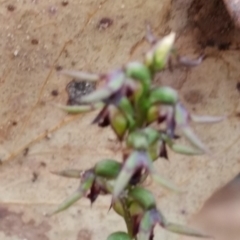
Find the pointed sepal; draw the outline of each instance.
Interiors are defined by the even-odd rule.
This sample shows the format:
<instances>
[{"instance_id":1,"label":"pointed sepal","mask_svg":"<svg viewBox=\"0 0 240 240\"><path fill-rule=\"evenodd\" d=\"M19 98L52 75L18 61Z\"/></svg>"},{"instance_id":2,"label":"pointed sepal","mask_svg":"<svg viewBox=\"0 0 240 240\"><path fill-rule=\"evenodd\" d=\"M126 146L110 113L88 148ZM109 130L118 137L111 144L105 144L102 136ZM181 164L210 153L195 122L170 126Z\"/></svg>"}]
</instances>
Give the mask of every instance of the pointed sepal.
<instances>
[{"instance_id":1,"label":"pointed sepal","mask_svg":"<svg viewBox=\"0 0 240 240\"><path fill-rule=\"evenodd\" d=\"M138 169L143 166L142 160L143 156L142 156L136 151L135 151L128 157L123 166L121 171L118 176L116 180L113 192L113 202L116 200L128 184L129 183L131 178Z\"/></svg>"},{"instance_id":2,"label":"pointed sepal","mask_svg":"<svg viewBox=\"0 0 240 240\"><path fill-rule=\"evenodd\" d=\"M193 237L202 238L212 238L212 237L201 232L196 230L183 225L172 223L168 223L163 227L167 230L171 232L177 233L177 234L189 236Z\"/></svg>"},{"instance_id":3,"label":"pointed sepal","mask_svg":"<svg viewBox=\"0 0 240 240\"><path fill-rule=\"evenodd\" d=\"M107 84L101 88L87 95L85 95L81 98L81 102L84 103L90 103L102 101L106 100L119 90L121 89L124 83L125 79L125 74L121 71L123 70L118 70L111 73L106 76Z\"/></svg>"},{"instance_id":4,"label":"pointed sepal","mask_svg":"<svg viewBox=\"0 0 240 240\"><path fill-rule=\"evenodd\" d=\"M68 178L73 178L80 179L81 175L83 172L83 170L71 169L65 169L67 170L57 171L52 171L51 173L56 175Z\"/></svg>"},{"instance_id":5,"label":"pointed sepal","mask_svg":"<svg viewBox=\"0 0 240 240\"><path fill-rule=\"evenodd\" d=\"M163 226L165 221L164 216L156 209L154 208L146 212L145 213L142 218L140 224L139 229L138 240L146 240L153 239L153 233L154 227L158 224L162 226L162 224Z\"/></svg>"},{"instance_id":6,"label":"pointed sepal","mask_svg":"<svg viewBox=\"0 0 240 240\"><path fill-rule=\"evenodd\" d=\"M123 167L122 167L121 171L116 180L115 185L113 192L113 201L115 201L126 187L129 184L131 184L131 181L135 174L139 175L140 174L141 175L137 177L138 181L141 181L141 177L148 173L155 174L155 172L150 158L147 152L139 150L140 151L133 151L128 157L124 163ZM134 181L133 185L136 185L137 183L138 182Z\"/></svg>"},{"instance_id":7,"label":"pointed sepal","mask_svg":"<svg viewBox=\"0 0 240 240\"><path fill-rule=\"evenodd\" d=\"M95 177L92 171L87 171L83 174L81 184L79 188L73 195L69 197L55 210L50 214L50 216L58 213L63 211L67 209L75 203L82 198L86 196L87 193L91 188L94 182Z\"/></svg>"},{"instance_id":8,"label":"pointed sepal","mask_svg":"<svg viewBox=\"0 0 240 240\"><path fill-rule=\"evenodd\" d=\"M205 153L209 151L208 150L204 144L201 141L195 134L191 128L190 129L189 123L190 119L190 115L184 106L180 103L178 103L175 107L175 120L177 128L181 131L185 138L195 147L201 151Z\"/></svg>"},{"instance_id":9,"label":"pointed sepal","mask_svg":"<svg viewBox=\"0 0 240 240\"><path fill-rule=\"evenodd\" d=\"M64 70L60 71L61 74L66 75L75 79L89 82L96 82L100 80L101 78L101 76L100 75L86 72L79 71L73 70Z\"/></svg>"},{"instance_id":10,"label":"pointed sepal","mask_svg":"<svg viewBox=\"0 0 240 240\"><path fill-rule=\"evenodd\" d=\"M102 103L96 103L94 104L84 105L80 105L66 106L58 104L54 104L54 106L70 114L77 114L82 113L89 112L99 109L105 105Z\"/></svg>"},{"instance_id":11,"label":"pointed sepal","mask_svg":"<svg viewBox=\"0 0 240 240\"><path fill-rule=\"evenodd\" d=\"M156 181L159 184L164 188L168 190L172 191L176 193L183 193L184 191L180 189L174 184L169 180L161 176L156 172L155 171L151 173L151 176L155 182Z\"/></svg>"},{"instance_id":12,"label":"pointed sepal","mask_svg":"<svg viewBox=\"0 0 240 240\"><path fill-rule=\"evenodd\" d=\"M192 121L196 123L204 123L202 124L207 123L205 124L210 123L210 124L213 123L217 123L222 121L226 119L226 116L218 116L220 117L216 116L199 116L191 114L191 116L190 116Z\"/></svg>"}]
</instances>

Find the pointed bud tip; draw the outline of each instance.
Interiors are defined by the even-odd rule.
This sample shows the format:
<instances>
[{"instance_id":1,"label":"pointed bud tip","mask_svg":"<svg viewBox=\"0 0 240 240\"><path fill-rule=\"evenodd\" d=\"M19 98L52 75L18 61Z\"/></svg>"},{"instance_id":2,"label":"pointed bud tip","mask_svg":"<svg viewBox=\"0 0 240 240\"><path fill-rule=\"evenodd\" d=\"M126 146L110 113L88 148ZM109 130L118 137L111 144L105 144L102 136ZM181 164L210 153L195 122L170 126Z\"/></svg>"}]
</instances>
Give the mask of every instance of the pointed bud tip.
<instances>
[{"instance_id":1,"label":"pointed bud tip","mask_svg":"<svg viewBox=\"0 0 240 240\"><path fill-rule=\"evenodd\" d=\"M110 206L113 206L116 202L118 198L113 192L113 194L111 200ZM109 210L110 212L110 207Z\"/></svg>"},{"instance_id":2,"label":"pointed bud tip","mask_svg":"<svg viewBox=\"0 0 240 240\"><path fill-rule=\"evenodd\" d=\"M169 40L169 41L174 42L176 37L176 33L172 31L173 32L169 32L171 33L167 36Z\"/></svg>"},{"instance_id":3,"label":"pointed bud tip","mask_svg":"<svg viewBox=\"0 0 240 240\"><path fill-rule=\"evenodd\" d=\"M162 39L162 41L160 41L161 45L170 49L173 45L176 37L176 33L174 32L170 32L169 34Z\"/></svg>"}]
</instances>

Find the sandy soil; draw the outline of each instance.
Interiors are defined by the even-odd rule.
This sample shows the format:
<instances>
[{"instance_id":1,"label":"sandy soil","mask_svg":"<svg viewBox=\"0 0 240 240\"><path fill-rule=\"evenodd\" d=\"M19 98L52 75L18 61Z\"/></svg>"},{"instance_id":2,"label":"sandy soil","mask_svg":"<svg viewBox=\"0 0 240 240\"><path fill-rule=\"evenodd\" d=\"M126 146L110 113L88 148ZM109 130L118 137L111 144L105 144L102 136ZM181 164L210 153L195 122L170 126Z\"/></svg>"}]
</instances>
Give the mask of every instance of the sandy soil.
<instances>
[{"instance_id":1,"label":"sandy soil","mask_svg":"<svg viewBox=\"0 0 240 240\"><path fill-rule=\"evenodd\" d=\"M0 0L0 138L0 157L2 164L0 168L0 239L13 240L93 240L106 239L107 235L115 230L125 229L124 223L112 212L108 213L109 198L102 198L91 208L88 201L82 200L67 211L51 218L44 215L51 211L78 187L78 181L65 179L52 175L50 171L68 168L87 168L103 157L119 156L118 147L114 141L112 132L88 126L95 113L82 116L69 116L54 107L51 103L67 103L68 99L66 87L73 80L57 74L60 68L70 68L99 72L107 71L111 68L119 66L128 61L142 58L143 54L149 46L144 40L146 20L152 25L154 32L159 38L172 30L177 32L177 45L181 54L192 57L196 57L203 53L207 56L201 65L194 69L178 68L171 72L166 70L157 77L156 84L169 85L179 90L183 101L192 112L199 114L228 115L226 122L212 126L194 126L195 130L212 151L211 156L197 157L187 157L170 154L170 162L159 161L156 165L160 173L188 191L180 196L164 191L153 183L149 188L155 192L158 200L159 207L170 220L182 223L188 222L212 233L219 227L215 217L209 218L209 210L216 206L215 201L222 199L223 205L231 201L218 193L211 204L204 204L214 191L234 178L239 172L239 136L240 128L239 121L240 111L239 32L234 27L220 0L205 1L201 0L134 0L130 1L92 0ZM168 233L159 228L156 232L156 239L180 239L176 235ZM227 191L227 196L236 191L239 181L234 181L234 191ZM240 215L237 211L232 209L231 211Z\"/></svg>"}]
</instances>

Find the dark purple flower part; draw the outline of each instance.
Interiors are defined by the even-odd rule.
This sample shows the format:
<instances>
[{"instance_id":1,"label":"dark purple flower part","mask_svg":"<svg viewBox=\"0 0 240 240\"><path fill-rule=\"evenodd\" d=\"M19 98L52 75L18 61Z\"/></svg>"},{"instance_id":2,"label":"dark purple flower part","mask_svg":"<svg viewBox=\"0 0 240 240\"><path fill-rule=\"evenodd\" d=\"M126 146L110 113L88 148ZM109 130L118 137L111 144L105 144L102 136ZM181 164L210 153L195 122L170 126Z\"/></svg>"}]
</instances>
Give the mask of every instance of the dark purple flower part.
<instances>
[{"instance_id":1,"label":"dark purple flower part","mask_svg":"<svg viewBox=\"0 0 240 240\"><path fill-rule=\"evenodd\" d=\"M105 105L95 118L92 122L92 124L97 124L101 127L106 127L110 125L109 112L108 105Z\"/></svg>"},{"instance_id":2,"label":"dark purple flower part","mask_svg":"<svg viewBox=\"0 0 240 240\"><path fill-rule=\"evenodd\" d=\"M163 141L160 148L160 152L159 157L161 157L167 160L169 160L168 155L167 148L166 147L166 143L164 142Z\"/></svg>"},{"instance_id":3,"label":"dark purple flower part","mask_svg":"<svg viewBox=\"0 0 240 240\"><path fill-rule=\"evenodd\" d=\"M91 203L91 205L94 203L99 195L105 195L109 193L105 187L100 183L100 185L96 178L93 183L89 193L88 192L87 198L90 199Z\"/></svg>"}]
</instances>

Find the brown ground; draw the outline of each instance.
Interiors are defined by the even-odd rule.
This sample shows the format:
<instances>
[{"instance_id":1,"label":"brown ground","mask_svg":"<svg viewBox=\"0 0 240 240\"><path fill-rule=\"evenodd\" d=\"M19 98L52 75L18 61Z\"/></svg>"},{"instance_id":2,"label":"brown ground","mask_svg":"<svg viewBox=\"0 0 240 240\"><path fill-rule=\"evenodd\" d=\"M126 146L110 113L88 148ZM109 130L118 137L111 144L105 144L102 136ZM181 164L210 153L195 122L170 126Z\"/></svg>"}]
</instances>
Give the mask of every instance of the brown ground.
<instances>
[{"instance_id":1,"label":"brown ground","mask_svg":"<svg viewBox=\"0 0 240 240\"><path fill-rule=\"evenodd\" d=\"M0 115L0 158L2 162L0 178L0 239L58 240L94 240L105 239L111 231L124 229L124 223L112 212L108 213L109 199L103 197L91 209L87 201L83 200L65 212L51 218L44 215L52 210L67 196L77 188L79 182L53 176L49 171L70 168L87 168L103 157L119 156L111 131L103 131L95 127L90 128L89 124L93 117L92 113L82 117L68 117L50 103L66 103L68 99L66 87L72 80L57 74L61 68L71 68L92 71L103 72L131 60L140 59L149 46L144 40L146 20L152 25L155 34L160 37L172 30L177 32L177 45L181 54L196 57L203 52L208 56L201 65L194 69L178 68L171 73L168 69L158 76L156 83L171 85L179 90L183 100L190 110L197 114L230 115L229 119L223 123L212 126L196 126L195 130L212 151L212 155L203 157L188 157L170 154L170 162L160 161L156 164L159 172L188 191L179 196L164 191L153 183L150 187L157 195L159 207L170 220L177 222L189 222L212 233L222 224L214 220L218 214L212 214L213 218L209 218L209 208L214 209L215 203L208 204L198 213L204 203L216 189L224 185L239 173L239 131L240 99L239 90L240 74L239 69L238 32L233 26L220 0L161 0L105 1L73 0L64 1L58 0L0 0ZM158 228L156 238L179 239L176 235L167 233ZM239 223L237 219L238 212L232 208L228 213L235 213L234 222ZM223 198L223 206L231 200ZM213 227L206 229L206 225ZM235 229L240 229L236 224ZM234 186L238 186L238 180Z\"/></svg>"}]
</instances>

